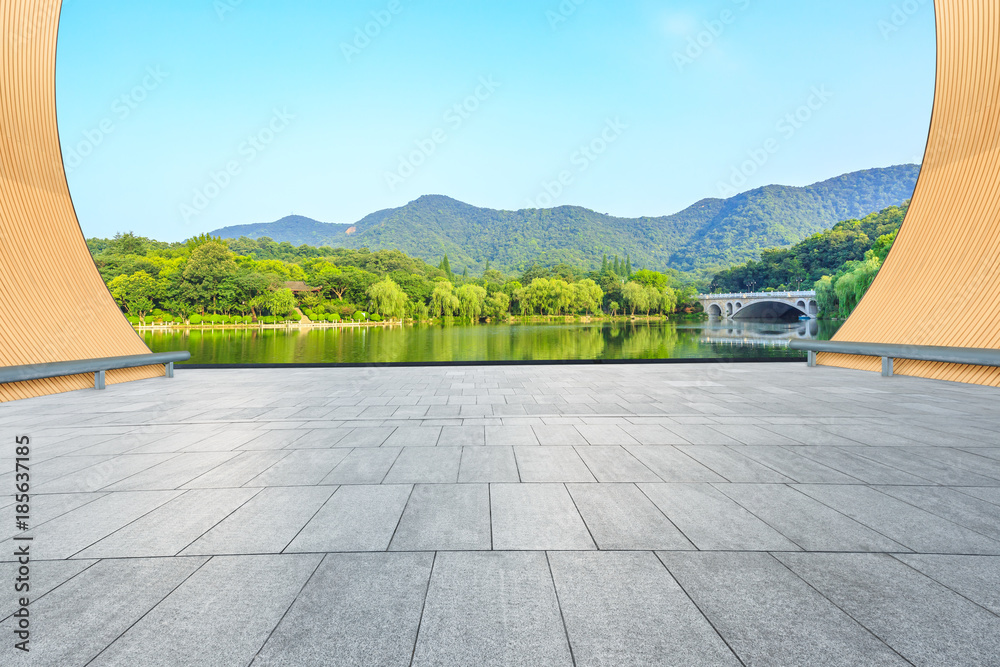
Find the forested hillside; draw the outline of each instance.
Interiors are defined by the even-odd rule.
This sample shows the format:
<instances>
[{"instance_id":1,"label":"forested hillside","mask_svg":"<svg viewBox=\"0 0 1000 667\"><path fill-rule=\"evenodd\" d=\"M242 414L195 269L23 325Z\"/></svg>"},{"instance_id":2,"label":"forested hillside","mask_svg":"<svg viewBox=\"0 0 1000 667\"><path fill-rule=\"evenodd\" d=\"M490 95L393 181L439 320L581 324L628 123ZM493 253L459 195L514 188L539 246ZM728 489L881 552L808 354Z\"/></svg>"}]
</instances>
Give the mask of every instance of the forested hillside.
<instances>
[{"instance_id":1,"label":"forested hillside","mask_svg":"<svg viewBox=\"0 0 1000 667\"><path fill-rule=\"evenodd\" d=\"M902 223L909 205L908 201L901 206L892 206L858 220L853 219L837 223L832 229L812 236L790 248L773 248L762 252L759 260L753 260L718 273L712 281L710 291L724 293L768 289L810 289L815 282L826 276L837 274L847 263L862 261L870 250L890 245Z\"/></svg>"},{"instance_id":2,"label":"forested hillside","mask_svg":"<svg viewBox=\"0 0 1000 667\"><path fill-rule=\"evenodd\" d=\"M910 198L920 168L914 164L851 173L806 187L766 186L725 200L705 199L674 215L631 219L615 217L575 206L509 211L480 208L443 196L424 196L402 207L376 212L352 225L332 225L296 216L273 223L222 228L211 233L224 238L269 238L292 243L352 248L396 249L434 264L447 253L455 270L481 273L488 264L503 271L523 271L536 261L549 266L564 262L590 271L600 267L603 255L631 256L634 266L658 270L673 269L711 274L720 268L757 257L765 248L791 245L842 220L861 217Z\"/></svg>"}]
</instances>

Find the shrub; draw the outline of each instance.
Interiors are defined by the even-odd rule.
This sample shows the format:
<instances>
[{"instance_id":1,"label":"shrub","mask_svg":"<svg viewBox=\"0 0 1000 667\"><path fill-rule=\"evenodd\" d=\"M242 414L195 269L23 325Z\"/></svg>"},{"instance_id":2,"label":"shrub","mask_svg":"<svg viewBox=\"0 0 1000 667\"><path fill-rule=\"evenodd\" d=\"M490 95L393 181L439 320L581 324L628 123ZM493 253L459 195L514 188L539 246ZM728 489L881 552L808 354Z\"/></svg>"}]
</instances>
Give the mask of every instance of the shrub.
<instances>
[{"instance_id":1,"label":"shrub","mask_svg":"<svg viewBox=\"0 0 1000 667\"><path fill-rule=\"evenodd\" d=\"M203 320L203 316L196 314L190 315L189 321L191 325L198 325L202 324Z\"/></svg>"},{"instance_id":2,"label":"shrub","mask_svg":"<svg viewBox=\"0 0 1000 667\"><path fill-rule=\"evenodd\" d=\"M126 316L126 318L133 326L140 325L140 319L136 317L130 316Z\"/></svg>"},{"instance_id":3,"label":"shrub","mask_svg":"<svg viewBox=\"0 0 1000 667\"><path fill-rule=\"evenodd\" d=\"M234 320L234 318L230 316L222 316L221 319L220 323L226 325L232 324Z\"/></svg>"},{"instance_id":4,"label":"shrub","mask_svg":"<svg viewBox=\"0 0 1000 667\"><path fill-rule=\"evenodd\" d=\"M370 319L374 322L380 322L385 321L383 317L377 314L373 314Z\"/></svg>"},{"instance_id":5,"label":"shrub","mask_svg":"<svg viewBox=\"0 0 1000 667\"><path fill-rule=\"evenodd\" d=\"M365 313L361 311L357 311L353 313L352 318L354 321L359 322L365 321L367 319Z\"/></svg>"},{"instance_id":6,"label":"shrub","mask_svg":"<svg viewBox=\"0 0 1000 667\"><path fill-rule=\"evenodd\" d=\"M331 313L326 316L326 320L330 322L340 322L342 319L340 314L336 313Z\"/></svg>"},{"instance_id":7,"label":"shrub","mask_svg":"<svg viewBox=\"0 0 1000 667\"><path fill-rule=\"evenodd\" d=\"M287 319L293 322L299 322L302 320L302 316L296 311L292 311L287 317Z\"/></svg>"},{"instance_id":8,"label":"shrub","mask_svg":"<svg viewBox=\"0 0 1000 667\"><path fill-rule=\"evenodd\" d=\"M273 324L276 322L276 318L272 316L268 316L261 318L261 320L264 324Z\"/></svg>"}]
</instances>

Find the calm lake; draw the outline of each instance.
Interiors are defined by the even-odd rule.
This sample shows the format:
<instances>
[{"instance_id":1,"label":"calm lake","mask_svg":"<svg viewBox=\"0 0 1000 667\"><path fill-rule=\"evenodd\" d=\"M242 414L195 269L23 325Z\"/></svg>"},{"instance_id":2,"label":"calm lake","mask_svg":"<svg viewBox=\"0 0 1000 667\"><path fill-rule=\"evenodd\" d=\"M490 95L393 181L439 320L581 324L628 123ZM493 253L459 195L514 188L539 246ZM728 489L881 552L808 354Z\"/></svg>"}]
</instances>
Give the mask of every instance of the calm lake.
<instances>
[{"instance_id":1,"label":"calm lake","mask_svg":"<svg viewBox=\"0 0 1000 667\"><path fill-rule=\"evenodd\" d=\"M829 340L840 326L840 322L807 322L779 323L717 321L695 322L649 322L546 323L328 328L179 330L142 331L143 337L153 352L190 350L192 364L364 363L659 359L702 358L805 358L805 354L791 351L784 346L795 338Z\"/></svg>"}]
</instances>

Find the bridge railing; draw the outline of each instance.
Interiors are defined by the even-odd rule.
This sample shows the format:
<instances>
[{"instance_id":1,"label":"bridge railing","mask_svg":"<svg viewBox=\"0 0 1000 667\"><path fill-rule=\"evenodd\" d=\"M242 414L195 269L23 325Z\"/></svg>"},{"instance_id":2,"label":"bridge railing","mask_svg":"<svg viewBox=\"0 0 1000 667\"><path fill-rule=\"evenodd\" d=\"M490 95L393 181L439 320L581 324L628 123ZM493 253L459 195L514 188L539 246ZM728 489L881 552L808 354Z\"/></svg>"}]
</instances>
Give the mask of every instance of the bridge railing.
<instances>
[{"instance_id":1,"label":"bridge railing","mask_svg":"<svg viewBox=\"0 0 1000 667\"><path fill-rule=\"evenodd\" d=\"M698 299L712 300L733 299L772 298L816 298L816 291L797 291L795 292L762 292L740 293L718 294L709 294L699 295Z\"/></svg>"},{"instance_id":2,"label":"bridge railing","mask_svg":"<svg viewBox=\"0 0 1000 667\"><path fill-rule=\"evenodd\" d=\"M190 360L190 352L180 351L95 359L0 367L0 384L26 381L73 375L94 373L96 389L105 389L105 379L106 371L164 364L165 368L165 376L170 378L174 377L174 363Z\"/></svg>"},{"instance_id":3,"label":"bridge railing","mask_svg":"<svg viewBox=\"0 0 1000 667\"><path fill-rule=\"evenodd\" d=\"M828 353L863 356L882 357L882 375L888 377L893 376L894 359L903 359L989 367L1000 367L1000 350L992 349L913 345L885 344L855 342L794 340L789 343L789 348L808 352L808 365L812 367L817 366L817 353Z\"/></svg>"}]
</instances>

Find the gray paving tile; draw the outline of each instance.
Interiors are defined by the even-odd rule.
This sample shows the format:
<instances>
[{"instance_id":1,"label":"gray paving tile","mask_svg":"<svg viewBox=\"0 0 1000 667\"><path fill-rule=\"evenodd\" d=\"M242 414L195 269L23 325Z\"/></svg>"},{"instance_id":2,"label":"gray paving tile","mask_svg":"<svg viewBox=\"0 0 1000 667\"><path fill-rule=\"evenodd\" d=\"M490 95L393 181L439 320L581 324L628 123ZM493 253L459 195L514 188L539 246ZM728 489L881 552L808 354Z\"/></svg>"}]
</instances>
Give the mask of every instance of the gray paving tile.
<instances>
[{"instance_id":1,"label":"gray paving tile","mask_svg":"<svg viewBox=\"0 0 1000 667\"><path fill-rule=\"evenodd\" d=\"M954 489L945 487L916 487L882 486L873 488L883 493L903 501L937 516L996 540L1000 540L1000 512L995 505Z\"/></svg>"},{"instance_id":2,"label":"gray paving tile","mask_svg":"<svg viewBox=\"0 0 1000 667\"><path fill-rule=\"evenodd\" d=\"M180 491L158 491L154 492L125 492L108 494L64 514L40 526L33 531L32 557L39 560L68 558L80 551L179 495ZM14 560L13 540L0 541L0 561Z\"/></svg>"},{"instance_id":3,"label":"gray paving tile","mask_svg":"<svg viewBox=\"0 0 1000 667\"><path fill-rule=\"evenodd\" d=\"M252 427L238 428L228 427L224 429L214 431L209 435L177 451L188 452L231 451L260 436L263 432Z\"/></svg>"},{"instance_id":4,"label":"gray paving tile","mask_svg":"<svg viewBox=\"0 0 1000 667\"><path fill-rule=\"evenodd\" d=\"M29 591L17 591L15 586L25 582L18 581L20 564L15 562L0 563L0 576L4 582L10 582L9 589L12 593L0 599L0 621L5 620L19 608L20 593L29 593L33 611L38 609L38 600L96 563L94 560L73 559L72 560L36 561L30 563L29 583Z\"/></svg>"},{"instance_id":5,"label":"gray paving tile","mask_svg":"<svg viewBox=\"0 0 1000 667\"><path fill-rule=\"evenodd\" d=\"M255 489L219 489L215 490L191 490L164 504L79 553L79 558L122 558L172 556L177 554L250 499L259 490Z\"/></svg>"},{"instance_id":6,"label":"gray paving tile","mask_svg":"<svg viewBox=\"0 0 1000 667\"><path fill-rule=\"evenodd\" d=\"M176 456L175 454L142 454L116 456L105 459L95 459L91 465L47 481L45 470L37 471L41 482L34 486L36 493L52 494L67 493L86 493L100 490L167 461Z\"/></svg>"},{"instance_id":7,"label":"gray paving tile","mask_svg":"<svg viewBox=\"0 0 1000 667\"><path fill-rule=\"evenodd\" d=\"M281 553L330 497L337 487L270 487L263 490L185 549L182 555L254 554Z\"/></svg>"},{"instance_id":8,"label":"gray paving tile","mask_svg":"<svg viewBox=\"0 0 1000 667\"><path fill-rule=\"evenodd\" d=\"M914 664L931 665L979 665L994 664L1000 654L1000 618L885 554L783 554L778 557L807 582L865 626L886 643Z\"/></svg>"},{"instance_id":9,"label":"gray paving tile","mask_svg":"<svg viewBox=\"0 0 1000 667\"><path fill-rule=\"evenodd\" d=\"M410 665L434 555L427 553L402 553L370 554L328 554L253 662L253 667L324 667L328 665Z\"/></svg>"},{"instance_id":10,"label":"gray paving tile","mask_svg":"<svg viewBox=\"0 0 1000 667\"><path fill-rule=\"evenodd\" d=\"M739 441L724 434L708 426L702 425L687 425L679 424L667 426L667 429L671 431L692 445L737 445L741 444Z\"/></svg>"},{"instance_id":11,"label":"gray paving tile","mask_svg":"<svg viewBox=\"0 0 1000 667\"><path fill-rule=\"evenodd\" d=\"M709 484L701 483L687 484L639 484L642 491L683 533L698 549L706 550L772 551L799 550L799 547L773 528Z\"/></svg>"},{"instance_id":12,"label":"gray paving tile","mask_svg":"<svg viewBox=\"0 0 1000 667\"><path fill-rule=\"evenodd\" d=\"M444 446L481 446L485 445L485 426L444 426L441 430L441 434L437 445Z\"/></svg>"},{"instance_id":13,"label":"gray paving tile","mask_svg":"<svg viewBox=\"0 0 1000 667\"><path fill-rule=\"evenodd\" d=\"M589 469L599 482L659 482L660 478L624 448L617 446L610 447L604 446L589 446L578 448L577 452Z\"/></svg>"},{"instance_id":14,"label":"gray paving tile","mask_svg":"<svg viewBox=\"0 0 1000 667\"><path fill-rule=\"evenodd\" d=\"M401 453L401 448L379 448L377 449L355 449L322 480L321 484L380 484Z\"/></svg>"},{"instance_id":15,"label":"gray paving tile","mask_svg":"<svg viewBox=\"0 0 1000 667\"><path fill-rule=\"evenodd\" d=\"M958 490L964 494L987 501L995 505L1000 505L1000 488L995 487L987 488L978 488L964 487Z\"/></svg>"},{"instance_id":16,"label":"gray paving tile","mask_svg":"<svg viewBox=\"0 0 1000 667\"><path fill-rule=\"evenodd\" d=\"M288 452L286 456L247 482L244 487L319 485L331 471L348 456L350 450L340 449L302 449Z\"/></svg>"},{"instance_id":17,"label":"gray paving tile","mask_svg":"<svg viewBox=\"0 0 1000 667\"><path fill-rule=\"evenodd\" d=\"M442 431L441 427L409 426L402 426L397 428L384 442L384 446L403 447L432 447L437 445Z\"/></svg>"},{"instance_id":18,"label":"gray paving tile","mask_svg":"<svg viewBox=\"0 0 1000 667\"><path fill-rule=\"evenodd\" d=\"M816 665L853 667L857 665L907 665L905 661L877 638L768 554L726 553L692 553L670 552L658 554L666 567L743 662L748 665Z\"/></svg>"},{"instance_id":19,"label":"gray paving tile","mask_svg":"<svg viewBox=\"0 0 1000 667\"><path fill-rule=\"evenodd\" d=\"M758 462L741 454L742 447L733 448L718 446L679 446L678 449L730 482L737 483L785 483L793 480Z\"/></svg>"},{"instance_id":20,"label":"gray paving tile","mask_svg":"<svg viewBox=\"0 0 1000 667\"><path fill-rule=\"evenodd\" d=\"M491 489L491 498L494 550L583 550L596 548L590 534L565 486L561 484L492 484Z\"/></svg>"},{"instance_id":21,"label":"gray paving tile","mask_svg":"<svg viewBox=\"0 0 1000 667\"><path fill-rule=\"evenodd\" d=\"M411 485L392 485L372 486L350 485L341 487L302 529L287 548L286 552L384 551L388 548L412 489Z\"/></svg>"},{"instance_id":22,"label":"gray paving tile","mask_svg":"<svg viewBox=\"0 0 1000 667\"><path fill-rule=\"evenodd\" d=\"M740 665L739 661L655 556L648 552L612 552L568 553L550 554L551 567L576 666L630 664L692 666L697 665Z\"/></svg>"},{"instance_id":23,"label":"gray paving tile","mask_svg":"<svg viewBox=\"0 0 1000 667\"><path fill-rule=\"evenodd\" d=\"M752 485L720 484L715 487L803 549L810 551L903 552L909 551L906 547L836 511L812 498L784 485Z\"/></svg>"},{"instance_id":24,"label":"gray paving tile","mask_svg":"<svg viewBox=\"0 0 1000 667\"><path fill-rule=\"evenodd\" d=\"M281 450L293 446L295 442L310 432L304 429L282 429L280 430L270 430L262 431L261 435L236 448L242 450Z\"/></svg>"},{"instance_id":25,"label":"gray paving tile","mask_svg":"<svg viewBox=\"0 0 1000 667\"><path fill-rule=\"evenodd\" d=\"M861 483L858 479L796 453L795 449L776 446L747 446L739 448L740 453L774 470L790 479L800 483L833 484L842 484Z\"/></svg>"},{"instance_id":26,"label":"gray paving tile","mask_svg":"<svg viewBox=\"0 0 1000 667\"><path fill-rule=\"evenodd\" d=\"M644 464L660 478L667 482L726 482L724 478L673 446L644 446L626 448L635 458Z\"/></svg>"},{"instance_id":27,"label":"gray paving tile","mask_svg":"<svg viewBox=\"0 0 1000 667\"><path fill-rule=\"evenodd\" d=\"M405 447L386 475L383 484L446 483L456 483L458 478L462 449L458 447Z\"/></svg>"},{"instance_id":28,"label":"gray paving tile","mask_svg":"<svg viewBox=\"0 0 1000 667\"><path fill-rule=\"evenodd\" d=\"M975 603L1000 616L1000 558L987 556L931 555L905 554L894 556L899 560Z\"/></svg>"},{"instance_id":29,"label":"gray paving tile","mask_svg":"<svg viewBox=\"0 0 1000 667\"><path fill-rule=\"evenodd\" d=\"M465 483L519 482L520 480L513 448L509 447L485 447L474 446L463 448L458 482Z\"/></svg>"},{"instance_id":30,"label":"gray paving tile","mask_svg":"<svg viewBox=\"0 0 1000 667\"><path fill-rule=\"evenodd\" d=\"M929 553L1000 554L1000 543L868 487L860 486L812 485L799 485L797 489L824 504L881 533L916 552Z\"/></svg>"},{"instance_id":31,"label":"gray paving tile","mask_svg":"<svg viewBox=\"0 0 1000 667\"><path fill-rule=\"evenodd\" d=\"M368 447L381 447L393 432L396 429L392 427L363 427L361 428L355 428L341 439L335 446L340 447L365 448Z\"/></svg>"},{"instance_id":32,"label":"gray paving tile","mask_svg":"<svg viewBox=\"0 0 1000 667\"><path fill-rule=\"evenodd\" d=\"M672 431L669 431L660 424L648 424L639 423L635 424L623 424L621 429L637 440L640 444L647 445L686 445L691 443ZM663 420L656 420L671 424L676 423L671 420L667 421Z\"/></svg>"},{"instance_id":33,"label":"gray paving tile","mask_svg":"<svg viewBox=\"0 0 1000 667\"><path fill-rule=\"evenodd\" d=\"M265 451L246 451L240 452L233 458L184 484L182 488L191 489L203 489L240 487L256 477L289 455L289 451Z\"/></svg>"},{"instance_id":34,"label":"gray paving tile","mask_svg":"<svg viewBox=\"0 0 1000 667\"><path fill-rule=\"evenodd\" d=\"M936 460L914 455L907 448L889 447L867 447L856 450L857 454L871 460L899 469L937 484L968 486L1000 486L1000 480L975 473L962 467L958 467Z\"/></svg>"},{"instance_id":35,"label":"gray paving tile","mask_svg":"<svg viewBox=\"0 0 1000 667\"><path fill-rule=\"evenodd\" d=\"M413 489L389 548L395 551L482 550L489 550L492 546L489 487L485 484L417 484Z\"/></svg>"},{"instance_id":36,"label":"gray paving tile","mask_svg":"<svg viewBox=\"0 0 1000 667\"><path fill-rule=\"evenodd\" d=\"M101 561L31 605L31 623L35 630L31 635L30 654L13 649L12 617L0 625L5 640L0 646L0 662L11 667L23 665L49 667L84 667L103 650L205 563L205 558L177 558L173 559L138 559ZM164 637L171 637L172 633L163 633Z\"/></svg>"},{"instance_id":37,"label":"gray paving tile","mask_svg":"<svg viewBox=\"0 0 1000 667\"><path fill-rule=\"evenodd\" d=\"M134 491L175 489L238 455L238 452L216 452L196 453L181 453L164 462L102 488L109 491Z\"/></svg>"},{"instance_id":38,"label":"gray paving tile","mask_svg":"<svg viewBox=\"0 0 1000 667\"><path fill-rule=\"evenodd\" d=\"M574 426L566 424L547 424L531 427L540 445L547 446L562 446L585 445L589 444L587 440Z\"/></svg>"},{"instance_id":39,"label":"gray paving tile","mask_svg":"<svg viewBox=\"0 0 1000 667\"><path fill-rule=\"evenodd\" d=\"M30 495L31 507L31 520L30 525L35 529L45 530L44 525L48 522L67 513L90 503L106 495L105 493L49 494ZM0 512L0 539L7 539L19 533L15 523L17 514L13 496L5 496L5 506Z\"/></svg>"},{"instance_id":40,"label":"gray paving tile","mask_svg":"<svg viewBox=\"0 0 1000 667\"><path fill-rule=\"evenodd\" d=\"M338 445L349 433L349 429L340 428L341 422L334 422L330 428L319 428L325 422L308 422L310 430L289 444L285 449L297 450L310 449L329 449Z\"/></svg>"},{"instance_id":41,"label":"gray paving tile","mask_svg":"<svg viewBox=\"0 0 1000 667\"><path fill-rule=\"evenodd\" d=\"M712 429L745 445L770 446L800 444L795 441L784 437L774 432L752 424L718 424L711 426Z\"/></svg>"},{"instance_id":42,"label":"gray paving tile","mask_svg":"<svg viewBox=\"0 0 1000 667\"><path fill-rule=\"evenodd\" d=\"M858 455L852 451L830 447L798 447L792 448L794 452L834 469L844 473L867 484L889 484L920 485L927 484L929 480L905 472L896 468L885 465Z\"/></svg>"},{"instance_id":43,"label":"gray paving tile","mask_svg":"<svg viewBox=\"0 0 1000 667\"><path fill-rule=\"evenodd\" d=\"M111 645L90 665L142 665L147 667L186 665L247 665L254 658L316 568L321 558L317 555L225 556L213 558Z\"/></svg>"},{"instance_id":44,"label":"gray paving tile","mask_svg":"<svg viewBox=\"0 0 1000 667\"><path fill-rule=\"evenodd\" d=\"M539 444L531 425L517 426L504 426L485 426L485 433L486 445L490 446L494 445L505 446L531 446Z\"/></svg>"},{"instance_id":45,"label":"gray paving tile","mask_svg":"<svg viewBox=\"0 0 1000 667\"><path fill-rule=\"evenodd\" d=\"M590 445L618 445L623 446L640 444L618 425L581 425L575 427L586 439Z\"/></svg>"},{"instance_id":46,"label":"gray paving tile","mask_svg":"<svg viewBox=\"0 0 1000 667\"><path fill-rule=\"evenodd\" d=\"M520 476L521 482L591 482L596 481L587 466L577 453L574 448L557 446L534 446L532 447L514 447L514 451Z\"/></svg>"},{"instance_id":47,"label":"gray paving tile","mask_svg":"<svg viewBox=\"0 0 1000 667\"><path fill-rule=\"evenodd\" d=\"M694 549L693 545L634 484L569 484L567 487L594 540L600 550L615 550Z\"/></svg>"},{"instance_id":48,"label":"gray paving tile","mask_svg":"<svg viewBox=\"0 0 1000 667\"><path fill-rule=\"evenodd\" d=\"M450 553L437 554L429 587L412 665L573 665L545 553Z\"/></svg>"}]
</instances>

